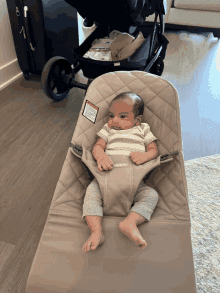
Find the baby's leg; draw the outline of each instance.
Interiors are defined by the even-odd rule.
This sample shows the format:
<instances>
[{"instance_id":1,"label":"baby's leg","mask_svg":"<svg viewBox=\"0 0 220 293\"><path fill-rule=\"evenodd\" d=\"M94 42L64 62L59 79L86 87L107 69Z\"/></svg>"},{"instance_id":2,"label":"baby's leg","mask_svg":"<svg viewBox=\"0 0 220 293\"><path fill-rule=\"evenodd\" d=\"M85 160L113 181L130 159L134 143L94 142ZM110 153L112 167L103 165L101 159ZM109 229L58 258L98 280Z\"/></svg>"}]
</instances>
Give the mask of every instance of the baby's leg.
<instances>
[{"instance_id":1,"label":"baby's leg","mask_svg":"<svg viewBox=\"0 0 220 293\"><path fill-rule=\"evenodd\" d=\"M86 252L90 250L94 250L100 245L104 242L105 238L103 234L101 225L101 221L103 214L102 205L102 201L100 189L98 183L96 179L94 179L87 188L87 189L84 200L83 209L83 216L81 217L85 217L87 223L91 231L91 235L90 236L84 245L82 249L82 251Z\"/></svg>"},{"instance_id":2,"label":"baby's leg","mask_svg":"<svg viewBox=\"0 0 220 293\"><path fill-rule=\"evenodd\" d=\"M119 229L128 237L135 242L136 245L141 249L145 248L147 245L146 241L145 241L141 235L139 230L138 230L137 226L143 223L147 220L149 221L152 214L157 204L158 200L158 195L156 191L150 187L141 183L141 184L138 189L136 195L134 199L134 205L131 209L129 214L119 225Z\"/></svg>"},{"instance_id":3,"label":"baby's leg","mask_svg":"<svg viewBox=\"0 0 220 293\"><path fill-rule=\"evenodd\" d=\"M87 252L91 249L92 250L94 250L106 240L102 231L101 222L102 217L98 216L87 216L85 217L88 225L91 231L91 235L90 236L84 245L82 249L82 251Z\"/></svg>"}]
</instances>

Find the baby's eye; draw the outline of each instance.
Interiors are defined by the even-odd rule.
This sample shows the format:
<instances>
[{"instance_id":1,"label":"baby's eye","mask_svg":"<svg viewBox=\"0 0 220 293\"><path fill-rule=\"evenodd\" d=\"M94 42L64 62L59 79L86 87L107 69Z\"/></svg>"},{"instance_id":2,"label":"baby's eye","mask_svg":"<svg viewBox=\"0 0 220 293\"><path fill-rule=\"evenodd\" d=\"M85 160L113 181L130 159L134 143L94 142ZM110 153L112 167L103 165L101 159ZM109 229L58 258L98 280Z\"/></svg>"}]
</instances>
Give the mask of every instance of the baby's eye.
<instances>
[{"instance_id":1,"label":"baby's eye","mask_svg":"<svg viewBox=\"0 0 220 293\"><path fill-rule=\"evenodd\" d=\"M127 117L127 115L121 115L121 118L123 118ZM112 118L114 116L110 114L109 113L109 117Z\"/></svg>"}]
</instances>

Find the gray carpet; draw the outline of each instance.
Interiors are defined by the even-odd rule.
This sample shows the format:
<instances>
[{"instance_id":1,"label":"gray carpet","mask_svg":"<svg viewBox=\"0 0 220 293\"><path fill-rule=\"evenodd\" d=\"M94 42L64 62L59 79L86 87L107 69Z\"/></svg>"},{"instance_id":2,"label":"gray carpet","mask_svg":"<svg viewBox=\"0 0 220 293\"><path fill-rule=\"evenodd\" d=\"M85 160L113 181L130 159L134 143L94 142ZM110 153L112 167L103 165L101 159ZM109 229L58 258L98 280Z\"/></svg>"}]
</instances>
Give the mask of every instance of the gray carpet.
<instances>
[{"instance_id":1,"label":"gray carpet","mask_svg":"<svg viewBox=\"0 0 220 293\"><path fill-rule=\"evenodd\" d=\"M220 155L213 155L211 156L203 157L191 160L185 161L185 166L187 182L189 207L190 208L191 224L191 234L193 254L197 289L197 293L220 293Z\"/></svg>"}]
</instances>

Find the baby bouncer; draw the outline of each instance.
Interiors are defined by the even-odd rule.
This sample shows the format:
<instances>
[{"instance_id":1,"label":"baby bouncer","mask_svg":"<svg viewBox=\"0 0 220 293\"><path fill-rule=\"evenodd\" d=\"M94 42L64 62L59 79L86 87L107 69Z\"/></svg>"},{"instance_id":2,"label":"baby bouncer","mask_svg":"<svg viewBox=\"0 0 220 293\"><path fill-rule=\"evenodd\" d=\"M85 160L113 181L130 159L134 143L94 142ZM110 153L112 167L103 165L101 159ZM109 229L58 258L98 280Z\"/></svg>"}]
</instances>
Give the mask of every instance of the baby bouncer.
<instances>
[{"instance_id":1,"label":"baby bouncer","mask_svg":"<svg viewBox=\"0 0 220 293\"><path fill-rule=\"evenodd\" d=\"M196 289L190 231L191 225L187 194L187 186L182 148L181 128L179 103L177 91L171 83L159 76L142 70L110 70L106 66L107 71L94 78L88 86L74 132L51 204L43 232L30 271L26 287L26 293L50 293L54 292L77 293L103 292L110 293L137 293L195 293ZM144 100L145 106L143 121L149 124L151 130L156 137L159 154L157 158L140 166L143 181L158 192L159 200L150 221L138 226L141 234L147 243L147 248L140 251L133 242L119 231L118 226L125 216L104 214L102 222L103 231L105 236L105 242L95 250L86 254L82 252L82 246L90 235L90 230L82 216L82 210L83 200L87 187L97 174L93 171L97 165L91 154L92 149L97 140L96 134L108 120L109 105L113 98L123 92L135 92ZM60 91L67 90L67 86L60 87Z\"/></svg>"}]
</instances>

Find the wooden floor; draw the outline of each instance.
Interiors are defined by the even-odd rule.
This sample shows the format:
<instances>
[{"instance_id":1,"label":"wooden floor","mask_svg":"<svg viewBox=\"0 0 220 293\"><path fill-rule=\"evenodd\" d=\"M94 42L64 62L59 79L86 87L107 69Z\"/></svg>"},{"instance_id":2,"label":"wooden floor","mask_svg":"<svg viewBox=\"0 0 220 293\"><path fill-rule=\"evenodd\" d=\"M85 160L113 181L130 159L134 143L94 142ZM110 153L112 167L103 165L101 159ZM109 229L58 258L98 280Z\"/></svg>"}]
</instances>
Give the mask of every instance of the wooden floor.
<instances>
[{"instance_id":1,"label":"wooden floor","mask_svg":"<svg viewBox=\"0 0 220 293\"><path fill-rule=\"evenodd\" d=\"M74 130L86 91L75 88L71 89L68 98L56 103L46 97L41 88L40 82L27 81L21 78L0 92L0 166L1 170L0 183L0 293L25 293L25 287L31 266L47 217L48 211ZM165 69L162 76L174 84L179 94L184 158L186 160L219 153L220 149L220 124L219 111L220 107L219 94L220 69L219 56L219 43L208 36L193 36L186 34L178 34L166 33L170 41L165 62ZM77 80L86 83L86 79L81 78Z\"/></svg>"},{"instance_id":2,"label":"wooden floor","mask_svg":"<svg viewBox=\"0 0 220 293\"><path fill-rule=\"evenodd\" d=\"M57 103L46 97L42 90L39 82L27 81L21 78L0 92L0 166L1 170L0 183L0 293L24 293L26 283L30 269L46 220L50 205L61 170L74 130L84 97L85 90L73 88L69 94L69 98Z\"/></svg>"},{"instance_id":3,"label":"wooden floor","mask_svg":"<svg viewBox=\"0 0 220 293\"><path fill-rule=\"evenodd\" d=\"M190 160L196 158L220 154L220 117L219 113L220 105L220 89L219 85L220 79L220 40L213 37L213 34L208 32L194 33L183 31L167 31L165 34L169 41L165 62L165 68L162 76L173 84L177 90L179 97L181 120L182 136L184 160Z\"/></svg>"}]
</instances>

